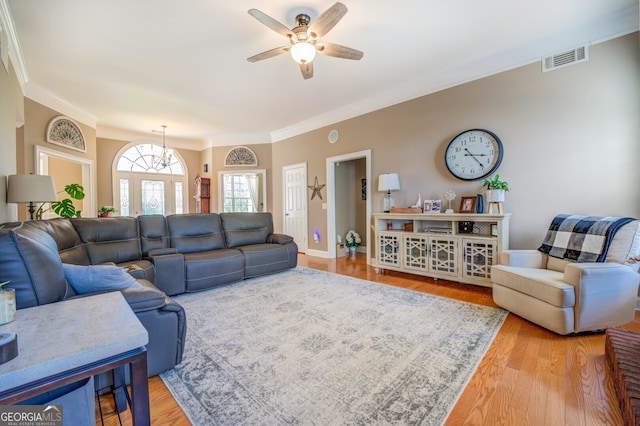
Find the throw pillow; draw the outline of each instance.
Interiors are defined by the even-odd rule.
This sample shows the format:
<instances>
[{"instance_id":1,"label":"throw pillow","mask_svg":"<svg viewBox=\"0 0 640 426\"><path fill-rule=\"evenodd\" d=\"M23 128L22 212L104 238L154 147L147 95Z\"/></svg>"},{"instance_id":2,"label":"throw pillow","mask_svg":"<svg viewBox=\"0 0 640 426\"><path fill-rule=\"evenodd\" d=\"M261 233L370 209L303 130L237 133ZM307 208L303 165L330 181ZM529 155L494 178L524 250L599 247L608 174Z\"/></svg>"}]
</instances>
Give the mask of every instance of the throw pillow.
<instances>
[{"instance_id":1,"label":"throw pillow","mask_svg":"<svg viewBox=\"0 0 640 426\"><path fill-rule=\"evenodd\" d=\"M121 268L113 265L91 265L87 266L68 264L62 264L66 279L77 294L88 294L100 292L120 290L134 286L143 287L135 279Z\"/></svg>"}]
</instances>

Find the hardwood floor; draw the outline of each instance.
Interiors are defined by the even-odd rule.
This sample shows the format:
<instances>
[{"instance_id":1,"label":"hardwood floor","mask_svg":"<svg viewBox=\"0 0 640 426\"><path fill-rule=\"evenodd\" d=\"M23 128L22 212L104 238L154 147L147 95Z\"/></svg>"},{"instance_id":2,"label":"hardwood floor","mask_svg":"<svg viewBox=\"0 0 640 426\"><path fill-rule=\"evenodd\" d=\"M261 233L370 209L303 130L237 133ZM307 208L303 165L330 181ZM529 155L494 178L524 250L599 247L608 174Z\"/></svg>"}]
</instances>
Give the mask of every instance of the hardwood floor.
<instances>
[{"instance_id":1,"label":"hardwood floor","mask_svg":"<svg viewBox=\"0 0 640 426\"><path fill-rule=\"evenodd\" d=\"M622 420L613 389L605 371L604 360L604 333L596 333L573 336L560 336L510 314L447 420L448 425L621 425ZM299 255L299 265L428 293L467 302L496 307L492 300L491 289L395 272L376 274L373 268L366 265L365 256L360 254L355 258L328 259ZM160 378L156 376L149 379L151 419L151 425L189 425L188 420ZM118 425L118 418L113 409L112 398L103 395L101 402L105 425ZM637 312L635 321L622 328L640 331L640 316ZM123 424L131 424L131 414L127 411L120 414ZM99 412L96 407L97 426L102 424Z\"/></svg>"}]
</instances>

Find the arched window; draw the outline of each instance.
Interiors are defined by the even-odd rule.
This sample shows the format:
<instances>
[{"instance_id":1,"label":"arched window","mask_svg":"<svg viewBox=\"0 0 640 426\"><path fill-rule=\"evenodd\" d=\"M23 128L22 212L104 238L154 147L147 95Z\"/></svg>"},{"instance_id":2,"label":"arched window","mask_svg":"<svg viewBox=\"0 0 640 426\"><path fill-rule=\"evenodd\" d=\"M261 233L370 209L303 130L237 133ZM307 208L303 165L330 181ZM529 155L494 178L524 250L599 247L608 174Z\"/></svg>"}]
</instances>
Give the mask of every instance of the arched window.
<instances>
[{"instance_id":1,"label":"arched window","mask_svg":"<svg viewBox=\"0 0 640 426\"><path fill-rule=\"evenodd\" d=\"M172 150L163 150L163 147L150 143L145 143L127 146L121 150L114 160L113 180L114 201L121 216L137 216L141 214L166 214L183 213L188 211L188 189L184 163L178 154Z\"/></svg>"}]
</instances>

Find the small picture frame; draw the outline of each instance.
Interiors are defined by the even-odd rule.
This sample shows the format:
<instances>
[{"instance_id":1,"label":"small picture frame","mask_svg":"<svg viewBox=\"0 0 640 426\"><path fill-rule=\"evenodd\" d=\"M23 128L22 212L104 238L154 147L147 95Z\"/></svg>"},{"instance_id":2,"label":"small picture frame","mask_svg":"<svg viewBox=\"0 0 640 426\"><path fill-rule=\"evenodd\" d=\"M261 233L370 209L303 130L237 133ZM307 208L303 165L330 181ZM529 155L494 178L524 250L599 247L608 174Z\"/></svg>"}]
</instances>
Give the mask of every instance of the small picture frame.
<instances>
[{"instance_id":1,"label":"small picture frame","mask_svg":"<svg viewBox=\"0 0 640 426\"><path fill-rule=\"evenodd\" d=\"M441 200L432 200L432 207L431 211L434 213L440 213L441 209Z\"/></svg>"},{"instance_id":2,"label":"small picture frame","mask_svg":"<svg viewBox=\"0 0 640 426\"><path fill-rule=\"evenodd\" d=\"M430 213L432 209L432 200L424 200L423 205L423 213Z\"/></svg>"},{"instance_id":3,"label":"small picture frame","mask_svg":"<svg viewBox=\"0 0 640 426\"><path fill-rule=\"evenodd\" d=\"M497 224L491 224L490 227L490 234L493 236L497 236L498 234L498 229Z\"/></svg>"},{"instance_id":4,"label":"small picture frame","mask_svg":"<svg viewBox=\"0 0 640 426\"><path fill-rule=\"evenodd\" d=\"M459 213L474 213L475 209L476 197L462 197L461 199Z\"/></svg>"}]
</instances>

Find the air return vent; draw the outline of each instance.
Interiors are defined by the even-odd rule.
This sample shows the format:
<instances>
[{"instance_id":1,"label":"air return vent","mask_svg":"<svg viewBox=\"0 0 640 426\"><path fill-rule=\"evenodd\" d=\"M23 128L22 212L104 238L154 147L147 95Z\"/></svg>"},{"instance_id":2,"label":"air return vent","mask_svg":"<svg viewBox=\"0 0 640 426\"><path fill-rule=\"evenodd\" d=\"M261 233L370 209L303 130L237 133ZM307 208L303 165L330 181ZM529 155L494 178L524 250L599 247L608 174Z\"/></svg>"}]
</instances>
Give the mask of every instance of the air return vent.
<instances>
[{"instance_id":1,"label":"air return vent","mask_svg":"<svg viewBox=\"0 0 640 426\"><path fill-rule=\"evenodd\" d=\"M550 56L543 58L542 63L542 71L545 72L557 69L565 66L583 62L588 60L588 46L582 46L577 48Z\"/></svg>"}]
</instances>

